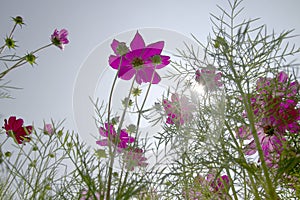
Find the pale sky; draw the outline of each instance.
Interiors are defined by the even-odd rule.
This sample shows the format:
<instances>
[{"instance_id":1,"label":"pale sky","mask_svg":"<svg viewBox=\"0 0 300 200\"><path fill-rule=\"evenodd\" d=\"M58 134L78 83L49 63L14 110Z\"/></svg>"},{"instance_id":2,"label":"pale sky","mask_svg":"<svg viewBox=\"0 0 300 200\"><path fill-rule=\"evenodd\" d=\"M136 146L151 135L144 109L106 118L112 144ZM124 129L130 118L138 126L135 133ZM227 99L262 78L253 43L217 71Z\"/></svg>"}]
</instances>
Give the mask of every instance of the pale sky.
<instances>
[{"instance_id":1,"label":"pale sky","mask_svg":"<svg viewBox=\"0 0 300 200\"><path fill-rule=\"evenodd\" d=\"M18 51L22 55L50 42L49 38L55 28L61 29L66 28L69 32L70 45L66 45L64 52L54 46L38 54L37 66L32 67L27 65L10 73L5 80L10 80L12 86L20 87L24 89L10 92L15 99L1 100L0 109L2 115L0 121L12 115L25 119L25 124L34 123L37 127L42 127L43 121L49 122L52 118L56 121L66 119L65 123L66 129L77 130L77 125L74 119L73 98L73 92L79 71L92 51L102 43L111 39L115 36L128 31L134 31L145 28L157 28L170 30L188 38L193 34L201 41L205 43L207 36L211 32L210 13L221 14L215 4L227 7L227 0L153 0L149 1L139 0L129 0L125 1L109 0L74 1L62 1L54 0L50 1L30 0L26 1L10 0L0 2L0 22L1 26L0 35L3 40L12 26L11 17L19 15L24 18L26 25L16 31L15 38L19 47ZM295 34L300 34L300 0L246 0L242 5L246 8L242 15L245 19L261 17L260 24L266 24L271 32L274 28L276 33L290 29L295 29ZM300 37L291 40L300 47ZM104 62L109 58L99 55L99 62ZM103 69L99 69L99 75Z\"/></svg>"}]
</instances>

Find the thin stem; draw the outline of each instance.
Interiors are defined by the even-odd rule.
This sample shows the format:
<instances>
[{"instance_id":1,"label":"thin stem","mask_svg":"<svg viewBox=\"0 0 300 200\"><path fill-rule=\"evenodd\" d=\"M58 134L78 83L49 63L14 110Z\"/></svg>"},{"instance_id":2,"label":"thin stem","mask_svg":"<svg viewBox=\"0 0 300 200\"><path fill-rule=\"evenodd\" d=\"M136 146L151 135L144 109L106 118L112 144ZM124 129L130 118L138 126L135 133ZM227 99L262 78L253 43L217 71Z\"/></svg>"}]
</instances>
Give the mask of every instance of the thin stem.
<instances>
[{"instance_id":1,"label":"thin stem","mask_svg":"<svg viewBox=\"0 0 300 200\"><path fill-rule=\"evenodd\" d=\"M155 66L153 73L151 77L151 80L149 84L146 92L145 97L143 101L142 106L141 106L139 110L138 108L138 117L136 129L136 133L135 137L137 137L139 129L140 122L141 118L141 113L142 115L143 109L144 107L149 94L153 79L154 79L155 69L156 68Z\"/></svg>"},{"instance_id":2,"label":"thin stem","mask_svg":"<svg viewBox=\"0 0 300 200\"><path fill-rule=\"evenodd\" d=\"M106 199L110 199L110 193L112 177L113 172L114 158L115 153L117 149L117 147L116 146L113 150L113 152L110 156L109 169L108 175L107 190ZM125 117L125 116L128 106L129 101L132 91L135 80L135 75L134 77L131 86L129 90L129 93L127 97L127 101L125 103L125 107L122 114L119 124L117 132L117 137L119 137L121 130L121 128L123 124ZM108 135L110 135L109 133Z\"/></svg>"},{"instance_id":3,"label":"thin stem","mask_svg":"<svg viewBox=\"0 0 300 200\"><path fill-rule=\"evenodd\" d=\"M237 148L239 155L239 156L242 160L243 163L247 165L248 165L248 164L244 156L244 153L243 153L241 148L240 148L236 139L231 129L231 127L226 120L225 122L224 120L225 125L229 131L229 133L231 137L233 140L233 141ZM255 199L260 199L259 196L257 188L253 178L251 172L249 172L248 167L246 169L250 179L252 190L253 188L254 192ZM234 185L233 186L234 188Z\"/></svg>"},{"instance_id":4,"label":"thin stem","mask_svg":"<svg viewBox=\"0 0 300 200\"><path fill-rule=\"evenodd\" d=\"M247 113L247 117L249 120L250 125L250 129L252 134L257 148L263 171L264 172L267 186L267 193L269 193L269 198L272 199L276 199L277 196L275 190L271 181L269 172L265 161L264 156L260 142L258 136L255 126L254 115L252 108L251 110L251 105L250 98L245 94L240 81L236 81L240 79L233 65L233 61L232 59L233 57L231 49L230 51L229 49L228 53L223 52L228 62L230 70L232 70L234 79L238 88L238 89L242 96L244 105ZM234 1L231 12L230 21L231 32L230 33L231 42L230 46L232 49L234 42L234 25L235 11L238 6L238 1Z\"/></svg>"},{"instance_id":5,"label":"thin stem","mask_svg":"<svg viewBox=\"0 0 300 200\"><path fill-rule=\"evenodd\" d=\"M17 23L15 23L10 33L8 38L11 38L13 33L14 32L17 25ZM4 44L0 49L0 54L3 52L6 46L6 44Z\"/></svg>"},{"instance_id":6,"label":"thin stem","mask_svg":"<svg viewBox=\"0 0 300 200\"><path fill-rule=\"evenodd\" d=\"M21 57L19 61L12 66L7 69L4 71L0 73L0 79L2 78L12 70L17 68L25 64L26 62L27 64L26 57L27 56L22 56L24 57ZM54 44L51 43L49 44L44 46L30 53L33 54L46 48Z\"/></svg>"}]
</instances>

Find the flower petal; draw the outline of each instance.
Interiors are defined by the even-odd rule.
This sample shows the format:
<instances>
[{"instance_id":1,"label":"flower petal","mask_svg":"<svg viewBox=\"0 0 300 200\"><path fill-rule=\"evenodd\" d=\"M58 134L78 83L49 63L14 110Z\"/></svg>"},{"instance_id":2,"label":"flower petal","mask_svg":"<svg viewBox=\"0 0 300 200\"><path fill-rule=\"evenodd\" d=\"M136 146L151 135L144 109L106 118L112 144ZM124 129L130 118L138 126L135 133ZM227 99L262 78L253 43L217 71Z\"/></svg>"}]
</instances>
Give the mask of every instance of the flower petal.
<instances>
[{"instance_id":1,"label":"flower petal","mask_svg":"<svg viewBox=\"0 0 300 200\"><path fill-rule=\"evenodd\" d=\"M115 39L114 39L111 45L111 46L113 50L116 55L119 55L117 51L117 48L119 44L119 41Z\"/></svg>"},{"instance_id":2,"label":"flower petal","mask_svg":"<svg viewBox=\"0 0 300 200\"><path fill-rule=\"evenodd\" d=\"M138 32L137 30L137 33L136 33L134 38L130 44L131 50L134 50L141 49L145 48L145 43L142 37Z\"/></svg>"},{"instance_id":3,"label":"flower petal","mask_svg":"<svg viewBox=\"0 0 300 200\"><path fill-rule=\"evenodd\" d=\"M135 75L136 71L134 68L126 66L125 68L125 66L121 68L119 72L118 77L119 77L124 80L129 80Z\"/></svg>"},{"instance_id":4,"label":"flower petal","mask_svg":"<svg viewBox=\"0 0 300 200\"><path fill-rule=\"evenodd\" d=\"M101 146L108 146L108 140L106 139L101 139L103 140L96 141L96 145L97 144Z\"/></svg>"},{"instance_id":5,"label":"flower petal","mask_svg":"<svg viewBox=\"0 0 300 200\"><path fill-rule=\"evenodd\" d=\"M285 72L281 71L278 75L278 82L283 83L285 83L287 81L288 77L288 76Z\"/></svg>"}]
</instances>

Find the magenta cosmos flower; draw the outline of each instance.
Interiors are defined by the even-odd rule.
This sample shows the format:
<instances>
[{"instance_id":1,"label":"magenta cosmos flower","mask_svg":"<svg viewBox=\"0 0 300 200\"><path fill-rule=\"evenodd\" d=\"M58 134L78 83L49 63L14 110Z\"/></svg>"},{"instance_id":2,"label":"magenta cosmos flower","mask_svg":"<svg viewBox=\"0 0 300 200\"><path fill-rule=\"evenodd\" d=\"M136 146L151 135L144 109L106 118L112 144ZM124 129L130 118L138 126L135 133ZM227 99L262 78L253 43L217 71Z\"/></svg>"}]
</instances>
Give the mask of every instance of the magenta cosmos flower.
<instances>
[{"instance_id":1,"label":"magenta cosmos flower","mask_svg":"<svg viewBox=\"0 0 300 200\"><path fill-rule=\"evenodd\" d=\"M164 67L170 63L170 57L168 56L161 55L164 46L164 42L162 41L150 44L146 46L144 41L141 35L137 32L134 37L130 44L130 48L126 47L125 43L114 40L111 46L116 55L111 55L109 58L109 63L112 68L118 70L118 77L124 80L129 80L135 76L135 79L138 84L145 83L150 83L155 84L159 83L161 79L156 70Z\"/></svg>"},{"instance_id":2,"label":"magenta cosmos flower","mask_svg":"<svg viewBox=\"0 0 300 200\"><path fill-rule=\"evenodd\" d=\"M62 50L64 49L64 45L69 43L69 42L68 38L67 40L68 32L66 29L63 29L59 31L56 28L51 36L51 41L54 45L58 47Z\"/></svg>"},{"instance_id":3,"label":"magenta cosmos flower","mask_svg":"<svg viewBox=\"0 0 300 200\"><path fill-rule=\"evenodd\" d=\"M190 121L192 117L192 112L195 108L195 105L191 103L187 97L183 95L181 96L178 95L180 94L174 93L171 97L171 101L167 99L164 99L163 102L163 106L166 112L167 116L166 123L169 124L173 124L178 125L176 126L182 125L186 122Z\"/></svg>"},{"instance_id":4,"label":"magenta cosmos flower","mask_svg":"<svg viewBox=\"0 0 300 200\"><path fill-rule=\"evenodd\" d=\"M6 118L4 121L5 123L3 128L6 130L6 134L9 136L13 137L16 142L16 143L21 144L25 142L29 142L30 140L29 134L31 134L33 127L31 126L25 126L24 128L23 123L24 123L23 119L16 119L16 117L15 116L11 116L8 120L8 122Z\"/></svg>"},{"instance_id":5,"label":"magenta cosmos flower","mask_svg":"<svg viewBox=\"0 0 300 200\"><path fill-rule=\"evenodd\" d=\"M213 66L209 66L205 68L200 69L202 70L200 71L201 70L196 70L195 76L196 74L195 80L200 84L205 86L206 90L210 91L214 91L215 90L223 85L221 81L221 76L222 76L221 72L216 73L216 68Z\"/></svg>"},{"instance_id":6,"label":"magenta cosmos flower","mask_svg":"<svg viewBox=\"0 0 300 200\"><path fill-rule=\"evenodd\" d=\"M260 144L261 145L264 156L265 161L268 166L271 167L277 168L280 157L281 154L283 150L283 146L286 146L286 140L283 136L283 135L275 131L272 127L273 126L259 125L258 124L255 126L257 132ZM257 148L252 134L249 130L249 128L244 126L245 127L240 127L239 130L238 137L244 139L251 141L244 147L244 151L247 156L252 155L256 153L257 152Z\"/></svg>"},{"instance_id":7,"label":"magenta cosmos flower","mask_svg":"<svg viewBox=\"0 0 300 200\"><path fill-rule=\"evenodd\" d=\"M259 94L264 95L265 94L271 95L274 97L281 97L279 98L285 97L289 97L287 98L293 97L296 95L299 89L299 83L296 81L290 82L288 75L284 72L282 71L278 73L277 77L273 78L261 77L263 78L258 79L256 88Z\"/></svg>"},{"instance_id":8,"label":"magenta cosmos flower","mask_svg":"<svg viewBox=\"0 0 300 200\"><path fill-rule=\"evenodd\" d=\"M270 126L278 133L283 134L287 131L294 133L298 133L300 130L300 126L298 122L300 119L300 110L297 105L298 101L295 97L298 91L299 86L297 82L288 82L288 77L286 73L280 72L276 78L260 78L257 82L257 88L256 86L258 92L255 96L251 98L251 105L255 115L256 115L257 119L260 124L265 124L263 127Z\"/></svg>"},{"instance_id":9,"label":"magenta cosmos flower","mask_svg":"<svg viewBox=\"0 0 300 200\"><path fill-rule=\"evenodd\" d=\"M284 147L286 142L285 136L287 132L294 133L294 134L299 133L300 129L299 121L300 119L300 110L297 105L299 101L294 97L298 92L299 86L297 82L292 82L288 80L288 75L284 72L280 72L275 78L268 78L264 77L259 79L256 86L257 92L250 100L255 117L255 126L264 155L265 160L269 167L277 167L279 159ZM243 126L239 128L238 136L239 138L249 140L249 144L245 146L245 155L251 155L257 152L257 149L251 132L249 126ZM247 117L247 113L245 112L243 117Z\"/></svg>"},{"instance_id":10,"label":"magenta cosmos flower","mask_svg":"<svg viewBox=\"0 0 300 200\"><path fill-rule=\"evenodd\" d=\"M209 184L211 188L210 190L220 195L225 194L227 194L227 192L229 188L229 182L230 184L229 177L227 175L223 175L220 177L216 178L215 174L208 174L206 179Z\"/></svg>"},{"instance_id":11,"label":"magenta cosmos flower","mask_svg":"<svg viewBox=\"0 0 300 200\"><path fill-rule=\"evenodd\" d=\"M207 199L208 197L212 199L230 199L228 195L228 192L230 184L229 178L227 175L223 175L217 178L215 174L209 174L205 177L204 177L200 175L194 178L194 186L190 188L188 192L189 198L190 199L194 200ZM188 195L184 192L183 195L185 197Z\"/></svg>"},{"instance_id":12,"label":"magenta cosmos flower","mask_svg":"<svg viewBox=\"0 0 300 200\"><path fill-rule=\"evenodd\" d=\"M125 163L125 167L129 170L133 171L134 169L134 167L145 167L149 164L146 162L144 162L148 159L145 157L144 158L144 153L142 149L138 148L130 148L129 150L124 152L123 159Z\"/></svg>"},{"instance_id":13,"label":"magenta cosmos flower","mask_svg":"<svg viewBox=\"0 0 300 200\"><path fill-rule=\"evenodd\" d=\"M101 139L103 140L96 141L96 145L97 144L101 146L107 146L111 144L115 145L116 146L120 149L122 149L127 148L128 144L134 142L135 139L133 137L129 136L125 129L122 129L120 132L119 137L114 127L112 124L105 123L105 127L100 127L99 132L101 136L106 137L106 139Z\"/></svg>"}]
</instances>

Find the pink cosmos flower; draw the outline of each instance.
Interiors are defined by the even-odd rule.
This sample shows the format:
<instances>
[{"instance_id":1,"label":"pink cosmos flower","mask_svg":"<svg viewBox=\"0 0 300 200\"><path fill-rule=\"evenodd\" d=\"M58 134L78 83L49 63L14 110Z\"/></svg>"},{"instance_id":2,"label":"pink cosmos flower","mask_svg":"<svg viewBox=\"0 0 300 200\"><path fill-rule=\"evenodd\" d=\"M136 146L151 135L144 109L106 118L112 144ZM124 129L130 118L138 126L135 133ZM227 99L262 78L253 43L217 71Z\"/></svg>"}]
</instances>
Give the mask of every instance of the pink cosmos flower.
<instances>
[{"instance_id":1,"label":"pink cosmos flower","mask_svg":"<svg viewBox=\"0 0 300 200\"><path fill-rule=\"evenodd\" d=\"M64 49L64 45L69 43L69 42L68 38L67 40L68 32L66 29L63 29L59 31L56 28L51 36L51 41L54 45L58 47L62 50Z\"/></svg>"},{"instance_id":2,"label":"pink cosmos flower","mask_svg":"<svg viewBox=\"0 0 300 200\"><path fill-rule=\"evenodd\" d=\"M229 184L229 177L226 175L222 175L222 176L217 178L217 180L214 174L208 174L207 176L207 180L209 183L214 192L218 193L219 192L227 188L228 190Z\"/></svg>"},{"instance_id":3,"label":"pink cosmos flower","mask_svg":"<svg viewBox=\"0 0 300 200\"><path fill-rule=\"evenodd\" d=\"M227 175L223 175L220 177L216 177L216 175L214 174L207 174L206 178L200 175L198 176L194 179L194 187L192 187L189 191L189 199L193 200L197 200L206 199L209 197L212 199L230 199L228 195L228 191L230 183L229 178ZM185 192L184 193L185 198L187 196Z\"/></svg>"},{"instance_id":4,"label":"pink cosmos flower","mask_svg":"<svg viewBox=\"0 0 300 200\"><path fill-rule=\"evenodd\" d=\"M284 147L287 147L285 136L287 132L296 134L300 132L300 127L299 123L300 117L300 110L297 105L299 101L294 97L298 92L299 87L298 82L290 82L288 75L284 72L280 72L275 78L260 78L257 82L256 88L257 92L250 100L255 117L255 126L263 152L265 160L268 166L271 167L277 168L279 159ZM251 141L245 147L245 155L252 155L257 152L257 149L250 128L246 126L239 127L238 138ZM246 111L243 115L247 117Z\"/></svg>"},{"instance_id":5,"label":"pink cosmos flower","mask_svg":"<svg viewBox=\"0 0 300 200\"><path fill-rule=\"evenodd\" d=\"M258 79L256 88L260 95L261 94L268 94L273 96L274 97L289 97L287 98L293 97L296 95L299 89L299 84L297 81L291 82L288 79L288 75L284 72L282 71L278 73L277 77L273 78L261 77L263 78Z\"/></svg>"},{"instance_id":6,"label":"pink cosmos flower","mask_svg":"<svg viewBox=\"0 0 300 200\"><path fill-rule=\"evenodd\" d=\"M263 150L264 158L268 166L271 167L277 168L278 166L278 162L280 158L280 156L283 150L283 146L286 144L286 140L281 133L275 132L275 130L269 125L256 125L256 130L258 135L259 141ZM239 128L238 137L241 138L251 141L244 147L244 151L246 155L252 155L257 152L257 148L252 134L249 130L249 128L244 126Z\"/></svg>"},{"instance_id":7,"label":"pink cosmos flower","mask_svg":"<svg viewBox=\"0 0 300 200\"><path fill-rule=\"evenodd\" d=\"M196 75L195 80L200 84L204 85L206 89L206 90L213 91L222 86L221 77L222 76L221 72L216 73L216 68L213 66L209 66L205 68L200 69L202 70L197 70L195 74Z\"/></svg>"},{"instance_id":8,"label":"pink cosmos flower","mask_svg":"<svg viewBox=\"0 0 300 200\"><path fill-rule=\"evenodd\" d=\"M107 146L111 144L116 145L118 148L120 150L128 147L128 143L130 143L134 142L135 139L133 137L129 136L125 129L123 129L121 130L119 136L115 130L114 126L111 124L105 123L105 127L100 127L99 130L100 135L104 137L107 137L107 139L103 139L95 142L99 145L102 146Z\"/></svg>"},{"instance_id":9,"label":"pink cosmos flower","mask_svg":"<svg viewBox=\"0 0 300 200\"><path fill-rule=\"evenodd\" d=\"M164 99L163 102L163 106L166 112L167 116L167 118L166 123L169 124L182 125L186 122L190 121L192 117L192 112L195 108L195 105L189 101L189 99L185 96L184 95L180 96L176 93L173 93L171 97L171 101L167 100L169 99Z\"/></svg>"},{"instance_id":10,"label":"pink cosmos flower","mask_svg":"<svg viewBox=\"0 0 300 200\"><path fill-rule=\"evenodd\" d=\"M137 166L141 167L145 167L149 164L146 162L145 162L147 159L148 158L144 157L144 153L142 149L138 148L133 148L126 151L124 152L123 159L125 163L125 167L129 170L133 171L135 166L136 168Z\"/></svg>"},{"instance_id":11,"label":"pink cosmos flower","mask_svg":"<svg viewBox=\"0 0 300 200\"><path fill-rule=\"evenodd\" d=\"M11 116L8 120L8 122L6 118L4 121L5 123L3 128L6 130L6 134L9 136L13 136L13 137L18 144L21 144L25 142L29 142L30 140L29 133L30 135L33 129L33 127L32 126L28 126L24 127L23 124L23 119L16 119L16 117L15 116Z\"/></svg>"},{"instance_id":12,"label":"pink cosmos flower","mask_svg":"<svg viewBox=\"0 0 300 200\"><path fill-rule=\"evenodd\" d=\"M118 41L114 40L111 46L116 55L111 55L109 58L109 63L112 68L118 70L118 77L124 80L130 80L134 75L136 81L138 84L151 82L149 83L155 84L159 83L161 79L157 72L154 70L160 69L164 67L170 63L170 57L168 56L161 55L164 46L164 42L162 41L150 44L146 46L144 41L141 35L137 32L134 38L130 44L131 49L127 48L125 44Z\"/></svg>"},{"instance_id":13,"label":"pink cosmos flower","mask_svg":"<svg viewBox=\"0 0 300 200\"><path fill-rule=\"evenodd\" d=\"M257 87L258 93L251 99L251 103L254 113L258 118L259 122L265 124L267 123L279 132L283 134L287 131L294 133L298 133L300 130L300 126L298 122L300 119L300 109L297 107L298 101L293 97L297 94L299 86L297 82L289 83L287 74L281 71L276 78L260 78L257 82Z\"/></svg>"},{"instance_id":14,"label":"pink cosmos flower","mask_svg":"<svg viewBox=\"0 0 300 200\"><path fill-rule=\"evenodd\" d=\"M45 124L44 127L44 133L51 135L54 133L53 127L52 124Z\"/></svg>"}]
</instances>

